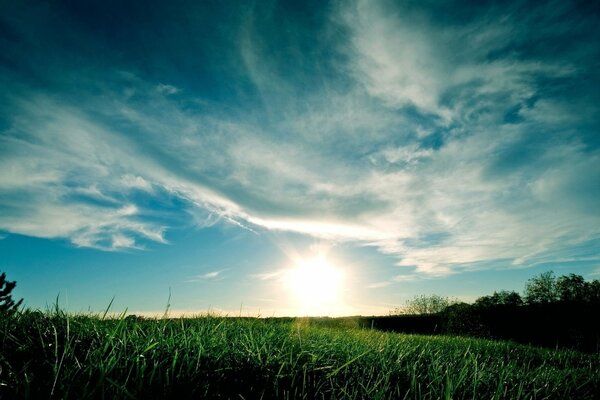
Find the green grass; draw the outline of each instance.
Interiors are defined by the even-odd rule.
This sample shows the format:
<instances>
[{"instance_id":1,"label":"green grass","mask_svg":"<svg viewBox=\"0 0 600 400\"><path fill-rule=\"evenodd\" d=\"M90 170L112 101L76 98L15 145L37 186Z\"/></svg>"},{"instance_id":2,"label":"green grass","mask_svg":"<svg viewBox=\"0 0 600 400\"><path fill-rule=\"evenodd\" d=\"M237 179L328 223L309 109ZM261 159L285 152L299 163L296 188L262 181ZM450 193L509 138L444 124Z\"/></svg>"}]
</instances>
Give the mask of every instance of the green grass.
<instances>
[{"instance_id":1,"label":"green grass","mask_svg":"<svg viewBox=\"0 0 600 400\"><path fill-rule=\"evenodd\" d=\"M455 337L404 335L344 327L336 328L318 326L306 320L285 321L215 317L201 317L193 319L145 320L68 315L58 311L46 313L24 311L11 317L0 317L0 398L7 398L225 398L239 399L262 398L290 398L411 399L466 398L496 399L597 398L600 388L600 356L567 351L553 351L508 343Z\"/></svg>"}]
</instances>

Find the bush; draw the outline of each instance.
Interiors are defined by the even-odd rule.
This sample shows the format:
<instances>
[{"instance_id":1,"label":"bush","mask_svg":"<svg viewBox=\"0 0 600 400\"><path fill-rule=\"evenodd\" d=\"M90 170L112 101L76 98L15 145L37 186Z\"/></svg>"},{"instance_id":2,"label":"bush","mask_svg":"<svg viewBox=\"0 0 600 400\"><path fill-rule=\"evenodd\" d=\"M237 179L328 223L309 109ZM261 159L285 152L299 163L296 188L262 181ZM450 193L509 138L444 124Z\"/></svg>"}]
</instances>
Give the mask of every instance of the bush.
<instances>
[{"instance_id":1,"label":"bush","mask_svg":"<svg viewBox=\"0 0 600 400\"><path fill-rule=\"evenodd\" d=\"M21 299L15 303L12 297L11 293L16 286L16 281L6 281L6 274L2 273L0 276L0 313L7 314L15 312L21 304L23 300Z\"/></svg>"},{"instance_id":2,"label":"bush","mask_svg":"<svg viewBox=\"0 0 600 400\"><path fill-rule=\"evenodd\" d=\"M406 306L396 308L389 313L392 315L404 314L413 315L424 315L441 313L443 311L452 304L457 302L448 298L436 295L421 295L419 296L415 296L413 299L406 302Z\"/></svg>"}]
</instances>

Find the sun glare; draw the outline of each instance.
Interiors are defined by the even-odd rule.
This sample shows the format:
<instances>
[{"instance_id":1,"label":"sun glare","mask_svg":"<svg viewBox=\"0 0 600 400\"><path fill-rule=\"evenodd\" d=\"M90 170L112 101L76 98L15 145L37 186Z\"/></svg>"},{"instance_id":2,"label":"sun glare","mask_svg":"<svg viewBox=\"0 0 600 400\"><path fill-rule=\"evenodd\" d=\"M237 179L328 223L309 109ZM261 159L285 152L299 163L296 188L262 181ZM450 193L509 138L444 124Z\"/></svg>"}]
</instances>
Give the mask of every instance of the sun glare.
<instances>
[{"instance_id":1,"label":"sun glare","mask_svg":"<svg viewBox=\"0 0 600 400\"><path fill-rule=\"evenodd\" d=\"M287 278L287 285L298 314L315 316L334 315L340 313L341 301L341 292L343 280L343 275L340 269L331 263L323 256L312 259L298 261L295 266L288 271Z\"/></svg>"}]
</instances>

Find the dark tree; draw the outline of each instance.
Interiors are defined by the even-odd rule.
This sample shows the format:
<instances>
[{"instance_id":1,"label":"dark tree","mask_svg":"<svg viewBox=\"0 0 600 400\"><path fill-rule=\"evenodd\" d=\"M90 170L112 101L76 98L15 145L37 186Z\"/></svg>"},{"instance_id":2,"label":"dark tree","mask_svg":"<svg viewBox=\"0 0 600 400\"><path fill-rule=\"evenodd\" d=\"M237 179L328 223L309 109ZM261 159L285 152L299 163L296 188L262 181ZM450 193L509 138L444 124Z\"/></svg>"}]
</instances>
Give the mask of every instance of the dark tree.
<instances>
[{"instance_id":1,"label":"dark tree","mask_svg":"<svg viewBox=\"0 0 600 400\"><path fill-rule=\"evenodd\" d=\"M559 299L556 286L556 279L552 271L548 271L529 279L526 285L525 292L525 301L529 304L546 304L555 302Z\"/></svg>"},{"instance_id":2,"label":"dark tree","mask_svg":"<svg viewBox=\"0 0 600 400\"><path fill-rule=\"evenodd\" d=\"M600 304L600 281L596 279L592 281L587 284L586 297L586 301L597 304Z\"/></svg>"},{"instance_id":3,"label":"dark tree","mask_svg":"<svg viewBox=\"0 0 600 400\"><path fill-rule=\"evenodd\" d=\"M457 303L447 306L442 315L443 318L444 328L447 333L473 335L486 337L489 333L486 326L482 323L478 307L465 303Z\"/></svg>"},{"instance_id":4,"label":"dark tree","mask_svg":"<svg viewBox=\"0 0 600 400\"><path fill-rule=\"evenodd\" d=\"M480 308L490 308L500 306L518 306L523 304L523 301L518 293L513 291L507 291L503 290L503 291L494 292L491 296L483 296L479 298L475 301L475 305Z\"/></svg>"},{"instance_id":5,"label":"dark tree","mask_svg":"<svg viewBox=\"0 0 600 400\"><path fill-rule=\"evenodd\" d=\"M0 314L5 313L11 313L17 310L21 304L23 300L21 299L16 303L12 298L11 293L16 285L16 281L6 281L6 274L2 273L0 276Z\"/></svg>"},{"instance_id":6,"label":"dark tree","mask_svg":"<svg viewBox=\"0 0 600 400\"><path fill-rule=\"evenodd\" d=\"M589 291L590 284L586 282L582 276L574 274L569 274L571 275L559 277L556 282L556 290L560 301L567 302L583 302L588 300L586 298Z\"/></svg>"}]
</instances>

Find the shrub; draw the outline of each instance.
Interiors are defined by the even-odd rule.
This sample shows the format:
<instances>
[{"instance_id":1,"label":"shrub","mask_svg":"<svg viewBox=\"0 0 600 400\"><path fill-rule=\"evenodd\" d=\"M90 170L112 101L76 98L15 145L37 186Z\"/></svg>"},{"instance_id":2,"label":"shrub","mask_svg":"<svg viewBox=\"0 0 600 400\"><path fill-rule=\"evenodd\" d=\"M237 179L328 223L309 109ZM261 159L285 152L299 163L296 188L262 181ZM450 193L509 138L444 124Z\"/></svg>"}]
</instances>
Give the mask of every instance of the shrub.
<instances>
[{"instance_id":1,"label":"shrub","mask_svg":"<svg viewBox=\"0 0 600 400\"><path fill-rule=\"evenodd\" d=\"M0 313L8 314L12 313L18 309L21 304L23 300L21 299L15 303L15 302L12 298L11 292L12 292L16 285L15 281L10 281L6 280L6 274L2 273L0 276Z\"/></svg>"}]
</instances>

